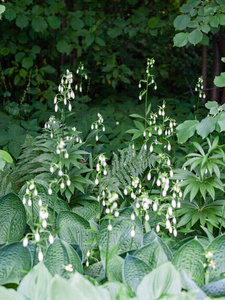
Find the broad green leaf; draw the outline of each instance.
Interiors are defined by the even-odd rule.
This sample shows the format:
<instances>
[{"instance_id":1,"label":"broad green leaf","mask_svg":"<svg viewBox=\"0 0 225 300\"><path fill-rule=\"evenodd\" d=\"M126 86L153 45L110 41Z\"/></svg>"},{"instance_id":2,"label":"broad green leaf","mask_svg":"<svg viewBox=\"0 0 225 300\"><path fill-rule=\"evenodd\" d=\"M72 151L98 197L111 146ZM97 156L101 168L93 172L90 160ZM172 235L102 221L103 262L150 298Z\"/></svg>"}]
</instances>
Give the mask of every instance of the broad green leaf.
<instances>
[{"instance_id":1,"label":"broad green leaf","mask_svg":"<svg viewBox=\"0 0 225 300\"><path fill-rule=\"evenodd\" d=\"M22 64L23 68L28 69L30 69L33 65L33 61L30 57L26 57L22 60Z\"/></svg>"},{"instance_id":2,"label":"broad green leaf","mask_svg":"<svg viewBox=\"0 0 225 300\"><path fill-rule=\"evenodd\" d=\"M95 286L88 280L78 273L76 273L69 279L71 280L66 280L62 278L57 275L54 278L49 289L49 294L47 298L47 300L63 300L61 299L72 300L76 299L83 300L110 300L110 296L107 290L103 288L100 286Z\"/></svg>"},{"instance_id":3,"label":"broad green leaf","mask_svg":"<svg viewBox=\"0 0 225 300\"><path fill-rule=\"evenodd\" d=\"M178 47L182 47L186 45L188 43L188 39L189 35L188 33L179 33L175 35L173 39L174 45L174 46Z\"/></svg>"},{"instance_id":4,"label":"broad green leaf","mask_svg":"<svg viewBox=\"0 0 225 300\"><path fill-rule=\"evenodd\" d=\"M203 300L207 297L205 293L201 290L193 280L189 278L184 270L180 271L181 278L183 287L184 288L188 291L194 291L198 293L196 293L196 297L195 299Z\"/></svg>"},{"instance_id":5,"label":"broad green leaf","mask_svg":"<svg viewBox=\"0 0 225 300\"><path fill-rule=\"evenodd\" d=\"M33 28L35 32L42 32L47 29L48 25L44 18L42 16L38 16L36 15L32 17L32 23L31 23Z\"/></svg>"},{"instance_id":6,"label":"broad green leaf","mask_svg":"<svg viewBox=\"0 0 225 300\"><path fill-rule=\"evenodd\" d=\"M225 14L220 14L219 17L219 24L221 25L225 25Z\"/></svg>"},{"instance_id":7,"label":"broad green leaf","mask_svg":"<svg viewBox=\"0 0 225 300\"><path fill-rule=\"evenodd\" d=\"M144 276L150 272L152 268L143 261L141 260L140 259L128 254L125 259L123 267L123 282L131 287L133 291L137 292L136 291L140 283Z\"/></svg>"},{"instance_id":8,"label":"broad green leaf","mask_svg":"<svg viewBox=\"0 0 225 300\"><path fill-rule=\"evenodd\" d=\"M45 259L45 265L49 271L52 275L58 274L63 277L68 278L69 278L69 272L66 271L64 267L69 264L71 264L73 268L73 272L77 271L82 273L83 271L81 261L76 251L66 242L58 238L55 238L54 243L49 245L49 246L46 252Z\"/></svg>"},{"instance_id":9,"label":"broad green leaf","mask_svg":"<svg viewBox=\"0 0 225 300\"><path fill-rule=\"evenodd\" d=\"M111 299L122 300L131 300L131 298L134 300L136 300L132 297L134 296L134 292L132 291L130 287L122 283L118 282L107 282L102 286L109 291L111 298Z\"/></svg>"},{"instance_id":10,"label":"broad green leaf","mask_svg":"<svg viewBox=\"0 0 225 300\"><path fill-rule=\"evenodd\" d=\"M90 281L80 274L76 272L69 280L70 285L74 287L75 293L80 293L78 292L82 291L82 296L86 298L83 299L94 300L110 300L110 296L107 290L105 289L101 286L94 286ZM79 299L81 298L77 298L75 299Z\"/></svg>"},{"instance_id":11,"label":"broad green leaf","mask_svg":"<svg viewBox=\"0 0 225 300\"><path fill-rule=\"evenodd\" d=\"M12 193L10 193L0 199L0 244L4 244L10 242L18 241L23 237L26 227L26 214L24 206L22 202L19 197Z\"/></svg>"},{"instance_id":12,"label":"broad green leaf","mask_svg":"<svg viewBox=\"0 0 225 300\"><path fill-rule=\"evenodd\" d=\"M45 266L43 262L39 263L32 269L30 271L22 280L17 290L19 293L25 296L30 299L35 300L46 300L47 296L48 288L50 285L52 277L51 275Z\"/></svg>"},{"instance_id":13,"label":"broad green leaf","mask_svg":"<svg viewBox=\"0 0 225 300\"><path fill-rule=\"evenodd\" d=\"M29 22L27 17L24 15L19 15L18 17L17 15L16 21L16 25L20 28L22 29L28 26Z\"/></svg>"},{"instance_id":14,"label":"broad green leaf","mask_svg":"<svg viewBox=\"0 0 225 300\"><path fill-rule=\"evenodd\" d=\"M219 124L220 128L220 132L225 131L225 112L221 112L219 115L219 119L218 117L217 122Z\"/></svg>"},{"instance_id":15,"label":"broad green leaf","mask_svg":"<svg viewBox=\"0 0 225 300\"><path fill-rule=\"evenodd\" d=\"M0 153L3 160L9 163L13 163L13 159L9 153L3 150L0 150Z\"/></svg>"},{"instance_id":16,"label":"broad green leaf","mask_svg":"<svg viewBox=\"0 0 225 300\"><path fill-rule=\"evenodd\" d=\"M174 28L175 26L176 30L180 30L180 31L184 30L187 26L187 25L190 21L191 19L189 15L179 15L181 16L177 16L174 21Z\"/></svg>"},{"instance_id":17,"label":"broad green leaf","mask_svg":"<svg viewBox=\"0 0 225 300\"><path fill-rule=\"evenodd\" d=\"M210 111L209 113L214 115L218 113L218 102L214 101L210 101L206 103L205 106L206 108L210 110Z\"/></svg>"},{"instance_id":18,"label":"broad green leaf","mask_svg":"<svg viewBox=\"0 0 225 300\"><path fill-rule=\"evenodd\" d=\"M144 128L145 129L143 124L140 122L135 120L134 122L136 127L143 132L144 132Z\"/></svg>"},{"instance_id":19,"label":"broad green leaf","mask_svg":"<svg viewBox=\"0 0 225 300\"><path fill-rule=\"evenodd\" d=\"M5 13L4 16L4 17L10 21L14 20L16 17L16 13L14 9L10 8L8 8ZM2 13L0 10L0 15Z\"/></svg>"},{"instance_id":20,"label":"broad green leaf","mask_svg":"<svg viewBox=\"0 0 225 300\"><path fill-rule=\"evenodd\" d=\"M83 218L88 221L92 219L96 219L96 218L100 213L100 211L99 202L96 201L92 202L86 201L82 201L82 205L76 206L72 208L72 212L73 212L79 215Z\"/></svg>"},{"instance_id":21,"label":"broad green leaf","mask_svg":"<svg viewBox=\"0 0 225 300\"><path fill-rule=\"evenodd\" d=\"M0 285L3 285L9 283L15 283L19 284L21 280L31 268L31 256L29 251L28 248L23 247L23 245L20 241L15 243L11 243L7 245L0 248Z\"/></svg>"},{"instance_id":22,"label":"broad green leaf","mask_svg":"<svg viewBox=\"0 0 225 300\"><path fill-rule=\"evenodd\" d=\"M215 270L212 269L210 273L210 280L211 280L222 273L224 273L225 271L225 234L222 235L217 237L210 243L207 250L213 253L213 258L211 259L215 262L216 268ZM215 271L216 269L216 273Z\"/></svg>"},{"instance_id":23,"label":"broad green leaf","mask_svg":"<svg viewBox=\"0 0 225 300\"><path fill-rule=\"evenodd\" d=\"M162 296L166 294L177 294L181 292L182 287L179 273L173 265L169 262L165 262L155 269L145 276L138 287L137 292L137 294L138 300L153 300L158 299Z\"/></svg>"},{"instance_id":24,"label":"broad green leaf","mask_svg":"<svg viewBox=\"0 0 225 300\"><path fill-rule=\"evenodd\" d=\"M115 281L122 282L122 271L124 260L122 257L115 255L114 255L112 259L110 259L107 265L107 277L109 281Z\"/></svg>"},{"instance_id":25,"label":"broad green leaf","mask_svg":"<svg viewBox=\"0 0 225 300\"><path fill-rule=\"evenodd\" d=\"M72 212L62 211L60 211L58 217L58 226L60 229L59 233L59 237L63 240L71 244L75 244L79 245L84 255L86 255L87 251L90 249L90 245L86 245L86 242L91 239L95 237L95 236L96 235L89 231L90 227L89 222L80 216Z\"/></svg>"},{"instance_id":26,"label":"broad green leaf","mask_svg":"<svg viewBox=\"0 0 225 300\"><path fill-rule=\"evenodd\" d=\"M167 257L168 260L172 260L173 259L173 255L170 249L166 243L153 231L155 230L151 230L144 235L143 240L143 244L144 246L148 245L154 241L156 239L158 243L159 243Z\"/></svg>"},{"instance_id":27,"label":"broad green leaf","mask_svg":"<svg viewBox=\"0 0 225 300\"><path fill-rule=\"evenodd\" d=\"M197 239L194 239L186 243L177 251L173 260L173 264L177 267L178 270L184 270L191 279L193 280L200 286L204 284L204 269L203 265L206 261L205 257L204 256L204 249Z\"/></svg>"},{"instance_id":28,"label":"broad green leaf","mask_svg":"<svg viewBox=\"0 0 225 300\"><path fill-rule=\"evenodd\" d=\"M147 264L153 268L155 268L160 264L163 262L168 261L168 258L162 246L156 237L150 244L144 246L136 251L133 255L134 256L142 260Z\"/></svg>"},{"instance_id":29,"label":"broad green leaf","mask_svg":"<svg viewBox=\"0 0 225 300\"><path fill-rule=\"evenodd\" d=\"M219 76L215 76L214 83L217 87L225 87L225 72L222 72Z\"/></svg>"},{"instance_id":30,"label":"broad green leaf","mask_svg":"<svg viewBox=\"0 0 225 300\"><path fill-rule=\"evenodd\" d=\"M49 25L52 29L56 29L60 28L61 22L60 18L56 16L48 16L47 19Z\"/></svg>"},{"instance_id":31,"label":"broad green leaf","mask_svg":"<svg viewBox=\"0 0 225 300\"><path fill-rule=\"evenodd\" d=\"M4 287L0 287L0 296L2 300L31 300L20 294L13 289L9 289Z\"/></svg>"},{"instance_id":32,"label":"broad green leaf","mask_svg":"<svg viewBox=\"0 0 225 300\"><path fill-rule=\"evenodd\" d=\"M210 133L215 130L215 122L216 122L214 118L209 116L209 117L204 118L197 126L196 128L197 132L203 139L207 137L209 133Z\"/></svg>"},{"instance_id":33,"label":"broad green leaf","mask_svg":"<svg viewBox=\"0 0 225 300\"><path fill-rule=\"evenodd\" d=\"M149 28L153 29L160 23L160 19L156 17L151 17L148 22L148 24Z\"/></svg>"},{"instance_id":34,"label":"broad green leaf","mask_svg":"<svg viewBox=\"0 0 225 300\"><path fill-rule=\"evenodd\" d=\"M178 140L179 143L185 143L188 139L194 135L196 128L199 123L199 121L195 120L189 120L185 121L176 127L176 132Z\"/></svg>"},{"instance_id":35,"label":"broad green leaf","mask_svg":"<svg viewBox=\"0 0 225 300\"><path fill-rule=\"evenodd\" d=\"M141 246L142 236L142 225L139 219L137 222L137 226L135 230L136 233L133 239L130 234L132 228L135 224L135 221L130 221L130 216L133 210L129 208L127 208L120 212L119 217L111 221L112 227L113 227L112 231L108 231L107 226L108 228L108 220L104 220L101 225L99 229L99 233L98 240L102 256L105 257L107 249L109 253L113 251L118 254L121 254L131 250L139 248Z\"/></svg>"},{"instance_id":36,"label":"broad green leaf","mask_svg":"<svg viewBox=\"0 0 225 300\"><path fill-rule=\"evenodd\" d=\"M84 26L84 22L79 18L75 17L71 20L71 24L70 22L72 28L75 30L81 30Z\"/></svg>"},{"instance_id":37,"label":"broad green leaf","mask_svg":"<svg viewBox=\"0 0 225 300\"><path fill-rule=\"evenodd\" d=\"M0 14L4 13L5 11L5 6L4 5L0 5Z\"/></svg>"},{"instance_id":38,"label":"broad green leaf","mask_svg":"<svg viewBox=\"0 0 225 300\"><path fill-rule=\"evenodd\" d=\"M68 45L67 41L63 40L61 40L57 43L56 47L57 49L60 53L64 53L68 52L69 48L69 43Z\"/></svg>"},{"instance_id":39,"label":"broad green leaf","mask_svg":"<svg viewBox=\"0 0 225 300\"><path fill-rule=\"evenodd\" d=\"M189 34L188 39L191 44L195 45L199 43L200 43L203 38L203 35L201 31L197 29L194 30Z\"/></svg>"},{"instance_id":40,"label":"broad green leaf","mask_svg":"<svg viewBox=\"0 0 225 300\"><path fill-rule=\"evenodd\" d=\"M217 281L215 281L211 282L201 287L203 291L208 295L206 296L215 297L220 297L225 296L225 278L222 279ZM224 297L222 298L218 298L221 299L225 299Z\"/></svg>"}]
</instances>

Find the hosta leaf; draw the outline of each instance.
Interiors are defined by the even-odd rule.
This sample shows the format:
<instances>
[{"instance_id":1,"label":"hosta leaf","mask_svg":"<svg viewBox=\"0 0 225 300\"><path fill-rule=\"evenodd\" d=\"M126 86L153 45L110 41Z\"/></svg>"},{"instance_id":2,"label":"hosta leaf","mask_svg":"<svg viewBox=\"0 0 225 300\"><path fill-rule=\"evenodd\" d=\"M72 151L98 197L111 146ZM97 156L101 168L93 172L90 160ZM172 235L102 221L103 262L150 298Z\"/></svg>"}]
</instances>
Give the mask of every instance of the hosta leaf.
<instances>
[{"instance_id":1,"label":"hosta leaf","mask_svg":"<svg viewBox=\"0 0 225 300\"><path fill-rule=\"evenodd\" d=\"M224 234L220 236L219 236L212 241L209 245L208 247L208 251L211 251L213 254L213 258L211 259L215 262L216 266L216 273L213 269L210 273L210 280L212 280L212 279L220 274L225 272L225 234Z\"/></svg>"},{"instance_id":2,"label":"hosta leaf","mask_svg":"<svg viewBox=\"0 0 225 300\"><path fill-rule=\"evenodd\" d=\"M89 232L90 228L89 222L80 216L72 212L62 211L61 211L58 216L58 227L60 228L59 237L67 242L71 244L75 244L79 245L84 255L86 255L87 251L91 248L87 245L84 243L96 236L91 232Z\"/></svg>"},{"instance_id":3,"label":"hosta leaf","mask_svg":"<svg viewBox=\"0 0 225 300\"><path fill-rule=\"evenodd\" d=\"M122 282L122 271L124 260L122 257L115 255L114 255L112 259L109 260L107 267L107 277L109 281L117 281Z\"/></svg>"},{"instance_id":4,"label":"hosta leaf","mask_svg":"<svg viewBox=\"0 0 225 300\"><path fill-rule=\"evenodd\" d=\"M20 294L14 290L13 289L9 289L4 287L0 287L0 295L2 296L0 296L2 300L4 299L5 300L31 300L26 297Z\"/></svg>"},{"instance_id":5,"label":"hosta leaf","mask_svg":"<svg viewBox=\"0 0 225 300\"><path fill-rule=\"evenodd\" d=\"M170 262L165 262L155 269L145 276L138 287L137 292L138 300L146 300L146 299L150 300L161 299L161 296L167 294L177 294L181 292L181 287L182 289L181 282L179 273L176 269Z\"/></svg>"},{"instance_id":6,"label":"hosta leaf","mask_svg":"<svg viewBox=\"0 0 225 300\"><path fill-rule=\"evenodd\" d=\"M107 248L109 253L113 251L118 254L124 253L130 250L136 249L141 246L142 235L142 226L140 220L137 222L136 233L133 239L130 234L132 228L135 224L135 221L130 221L130 216L133 210L129 208L127 208L120 212L120 216L112 221L111 222L113 228L112 231L108 231L107 226L108 228L108 220L104 220L101 225L99 229L99 233L98 240L101 252L102 257L106 256Z\"/></svg>"},{"instance_id":7,"label":"hosta leaf","mask_svg":"<svg viewBox=\"0 0 225 300\"><path fill-rule=\"evenodd\" d=\"M26 225L26 214L24 206L22 202L19 197L12 193L10 193L0 199L0 244L4 244L8 242L18 241L22 238L25 231Z\"/></svg>"},{"instance_id":8,"label":"hosta leaf","mask_svg":"<svg viewBox=\"0 0 225 300\"><path fill-rule=\"evenodd\" d=\"M51 275L43 263L38 263L22 280L17 290L20 294L22 294L30 299L35 300L46 300L48 288L51 282L52 277Z\"/></svg>"},{"instance_id":9,"label":"hosta leaf","mask_svg":"<svg viewBox=\"0 0 225 300\"><path fill-rule=\"evenodd\" d=\"M159 244L162 248L167 257L168 260L172 260L173 259L173 255L170 249L164 241L163 241L153 230L146 233L143 238L143 245L147 245L151 243L156 239Z\"/></svg>"},{"instance_id":10,"label":"hosta leaf","mask_svg":"<svg viewBox=\"0 0 225 300\"><path fill-rule=\"evenodd\" d=\"M110 296L107 290L100 286L95 286L88 280L78 273L76 273L69 279L71 280L66 280L62 278L57 275L54 278L49 289L49 294L47 300L60 300L64 299L71 300L77 299L82 300L110 300Z\"/></svg>"},{"instance_id":11,"label":"hosta leaf","mask_svg":"<svg viewBox=\"0 0 225 300\"><path fill-rule=\"evenodd\" d=\"M12 243L7 245L0 248L0 285L3 285L9 283L15 283L19 284L20 280L24 277L31 267L31 256L29 251L28 248L23 247L23 244L20 242L15 242L17 243Z\"/></svg>"},{"instance_id":12,"label":"hosta leaf","mask_svg":"<svg viewBox=\"0 0 225 300\"><path fill-rule=\"evenodd\" d=\"M92 219L96 219L96 216L100 214L99 202L95 201L96 202L82 201L82 205L76 206L72 208L72 211L77 214L84 218L84 219L88 221Z\"/></svg>"},{"instance_id":13,"label":"hosta leaf","mask_svg":"<svg viewBox=\"0 0 225 300\"><path fill-rule=\"evenodd\" d=\"M204 269L203 265L206 261L204 254L204 249L197 239L196 241L196 239L190 241L185 244L177 251L173 260L173 264L177 267L178 270L184 270L191 279L192 279L200 286L204 284Z\"/></svg>"},{"instance_id":14,"label":"hosta leaf","mask_svg":"<svg viewBox=\"0 0 225 300\"><path fill-rule=\"evenodd\" d=\"M123 269L123 282L128 285L132 288L132 290L136 292L137 288L139 285L144 276L150 272L152 268L143 261L131 255L127 255L124 262Z\"/></svg>"},{"instance_id":15,"label":"hosta leaf","mask_svg":"<svg viewBox=\"0 0 225 300\"><path fill-rule=\"evenodd\" d=\"M82 273L83 271L81 261L76 251L66 242L58 238L56 238L53 244L50 244L46 252L45 259L45 265L49 271L52 275L59 274L59 275L64 277L69 278L69 274L68 273L65 269L64 267L69 264L72 264L73 270L74 272L77 271Z\"/></svg>"},{"instance_id":16,"label":"hosta leaf","mask_svg":"<svg viewBox=\"0 0 225 300\"><path fill-rule=\"evenodd\" d=\"M207 296L206 295L197 285L193 280L189 278L184 270L183 269L180 273L183 286L187 291L193 291L197 292L195 300L196 299L201 300L205 300Z\"/></svg>"},{"instance_id":17,"label":"hosta leaf","mask_svg":"<svg viewBox=\"0 0 225 300\"><path fill-rule=\"evenodd\" d=\"M137 250L133 255L134 256L142 260L147 264L153 268L155 268L160 264L163 262L168 261L168 258L157 238L155 238L151 243Z\"/></svg>"}]
</instances>

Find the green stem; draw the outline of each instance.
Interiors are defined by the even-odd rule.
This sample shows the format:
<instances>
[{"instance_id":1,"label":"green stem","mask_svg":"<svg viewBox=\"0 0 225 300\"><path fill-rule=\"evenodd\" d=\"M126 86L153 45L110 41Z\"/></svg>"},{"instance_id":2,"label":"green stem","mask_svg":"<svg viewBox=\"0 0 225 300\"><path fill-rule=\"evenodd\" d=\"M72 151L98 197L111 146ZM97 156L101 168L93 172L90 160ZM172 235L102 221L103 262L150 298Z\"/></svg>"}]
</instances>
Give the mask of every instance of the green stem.
<instances>
[{"instance_id":1,"label":"green stem","mask_svg":"<svg viewBox=\"0 0 225 300\"><path fill-rule=\"evenodd\" d=\"M107 239L107 243L106 254L106 258L105 273L105 280L107 280L107 273L108 259L109 244L109 237L110 233L108 229Z\"/></svg>"},{"instance_id":2,"label":"green stem","mask_svg":"<svg viewBox=\"0 0 225 300\"><path fill-rule=\"evenodd\" d=\"M222 228L224 220L225 214L225 206L223 206L222 217L219 230L219 235L221 235Z\"/></svg>"},{"instance_id":3,"label":"green stem","mask_svg":"<svg viewBox=\"0 0 225 300\"><path fill-rule=\"evenodd\" d=\"M149 77L147 73L147 77L146 82L147 80L146 87L145 102L145 130L147 126L147 116L148 102L148 91L149 81Z\"/></svg>"}]
</instances>

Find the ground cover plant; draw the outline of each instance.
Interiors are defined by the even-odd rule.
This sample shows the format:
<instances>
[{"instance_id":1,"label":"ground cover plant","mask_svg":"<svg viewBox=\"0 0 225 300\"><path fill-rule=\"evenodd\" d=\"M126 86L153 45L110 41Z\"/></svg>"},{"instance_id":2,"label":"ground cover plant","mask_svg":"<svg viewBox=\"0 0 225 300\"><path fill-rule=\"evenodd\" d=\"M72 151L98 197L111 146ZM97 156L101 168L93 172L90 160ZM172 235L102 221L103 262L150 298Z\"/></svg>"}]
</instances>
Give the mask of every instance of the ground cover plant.
<instances>
[{"instance_id":1,"label":"ground cover plant","mask_svg":"<svg viewBox=\"0 0 225 300\"><path fill-rule=\"evenodd\" d=\"M172 299L225 299L225 233L224 170L225 154L224 149L225 107L217 101L206 101L208 93L201 76L196 82L195 92L197 96L192 111L181 113L173 99L157 98L160 68L154 58L147 58L144 72L140 73L135 89L137 100L128 102L131 106L112 103L108 108L109 98L95 108L91 107L84 117L85 104L90 98L84 93L89 88L91 74L82 62L76 66L75 75L68 68L55 83L48 101L48 119L43 124L34 118L27 120L19 105L8 106L19 117L14 123L11 115L2 112L1 127L3 133L0 138L3 148L0 153L0 299L8 300L107 299L113 300ZM175 36L174 40L178 47L188 42L197 44L208 26L214 34L213 28L223 24L224 1L218 1L214 4L190 0L181 7L182 15L175 18L174 25L178 30L189 30L193 21L198 22L202 27ZM37 33L42 23L42 31L59 23L57 17L49 17L50 12L37 5L31 10L35 17L22 15L20 8L25 5L22 1L13 14L11 4L6 5L7 19L14 20L19 28L31 20L31 26ZM113 86L118 84L115 67L101 70L106 73L106 79L114 81ZM82 14L74 15L73 30L83 29ZM213 81L217 87L224 87L224 72ZM31 60L22 57L22 66L31 65ZM57 47L63 50L67 43L58 41ZM118 68L129 76L129 70L123 65ZM159 24L157 20L151 18L149 27ZM97 35L92 42L99 45L102 41ZM129 17L126 24L122 22L124 32L129 23ZM203 27L202 13L207 18ZM20 104L24 104L27 88ZM64 4L58 3L58 8L65 8ZM0 15L5 12L0 4ZM115 35L116 31L111 30L109 36ZM98 48L93 48L95 59ZM142 10L138 10L141 15L148 14ZM48 23L42 22L46 14ZM217 23L211 13L216 13ZM138 18L136 9L133 14ZM206 102L203 108L200 102Z\"/></svg>"}]
</instances>

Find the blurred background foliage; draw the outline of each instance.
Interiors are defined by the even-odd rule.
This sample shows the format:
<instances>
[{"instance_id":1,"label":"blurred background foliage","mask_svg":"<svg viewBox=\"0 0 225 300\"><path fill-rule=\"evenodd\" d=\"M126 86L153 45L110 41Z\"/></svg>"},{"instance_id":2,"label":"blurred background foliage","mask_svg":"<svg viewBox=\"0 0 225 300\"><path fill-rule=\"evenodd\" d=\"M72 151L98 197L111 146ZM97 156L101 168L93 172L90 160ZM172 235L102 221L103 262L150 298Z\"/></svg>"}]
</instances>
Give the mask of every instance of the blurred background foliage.
<instances>
[{"instance_id":1,"label":"blurred background foliage","mask_svg":"<svg viewBox=\"0 0 225 300\"><path fill-rule=\"evenodd\" d=\"M16 159L19 155L26 133L34 136L39 132L40 128L48 119L54 106L53 101L62 74L68 69L75 74L75 85L83 79L75 72L81 61L84 65L88 80L83 82L83 92L77 94L73 106L75 114L71 118L71 122L83 130L83 139L88 133L91 125L99 110L106 121L106 127L109 137L103 142L108 143L114 139L110 150L119 149L122 141L126 140L126 131L132 123L128 115L133 112L143 112L143 105L138 99L139 92L138 83L145 73L146 59L153 56L156 62L156 66L153 71L158 87L157 91L151 91L153 107L161 104L163 99L167 101L169 109L174 117L183 121L192 114L195 109L198 96L194 89L197 79L201 74L201 45L193 46L189 44L185 47L179 48L173 46L173 39L175 35L174 20L180 13L180 7L186 2L177 0L141 0L112 1L102 0L65 1L59 0L37 1L29 0L11 0L4 3L6 9L2 17L0 29L0 95L1 99L0 126L1 135L0 140L0 147L5 147Z\"/></svg>"}]
</instances>

